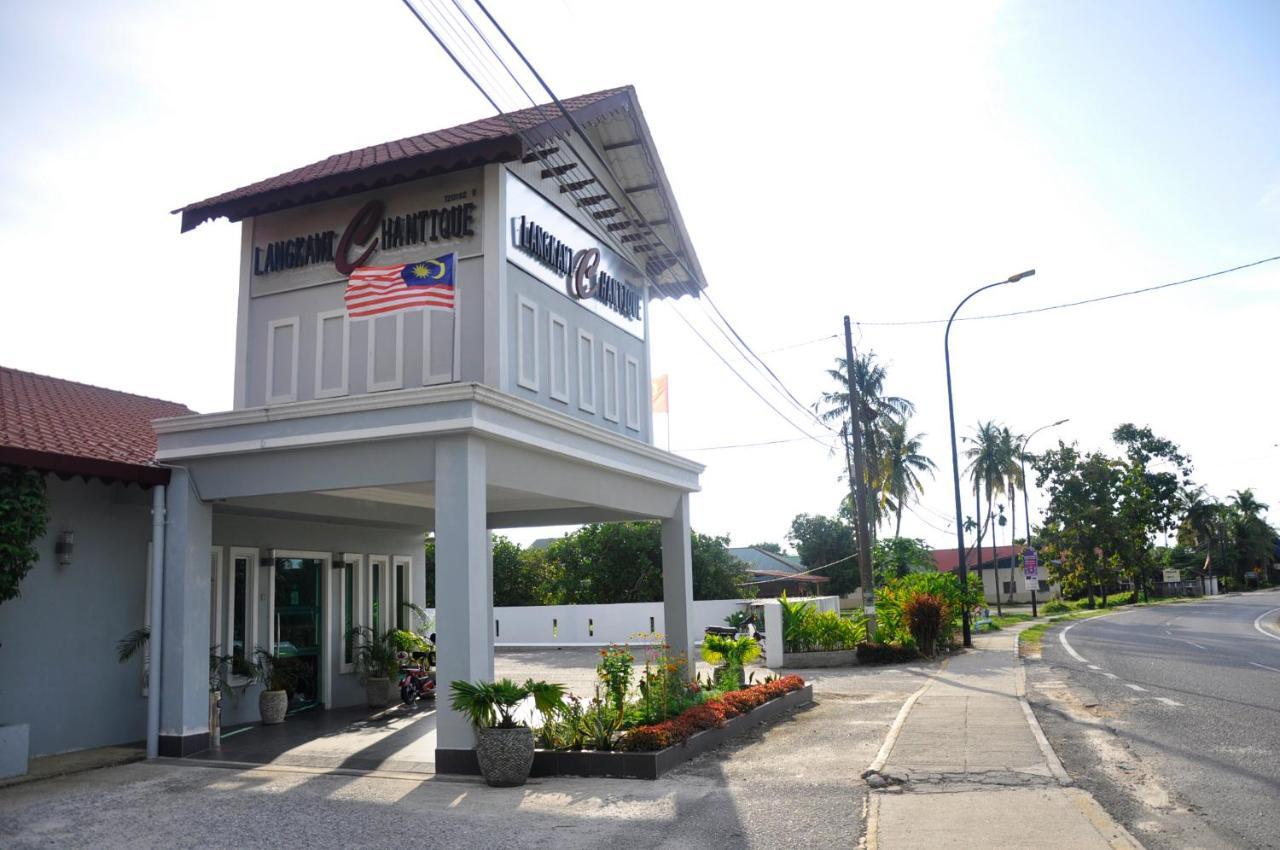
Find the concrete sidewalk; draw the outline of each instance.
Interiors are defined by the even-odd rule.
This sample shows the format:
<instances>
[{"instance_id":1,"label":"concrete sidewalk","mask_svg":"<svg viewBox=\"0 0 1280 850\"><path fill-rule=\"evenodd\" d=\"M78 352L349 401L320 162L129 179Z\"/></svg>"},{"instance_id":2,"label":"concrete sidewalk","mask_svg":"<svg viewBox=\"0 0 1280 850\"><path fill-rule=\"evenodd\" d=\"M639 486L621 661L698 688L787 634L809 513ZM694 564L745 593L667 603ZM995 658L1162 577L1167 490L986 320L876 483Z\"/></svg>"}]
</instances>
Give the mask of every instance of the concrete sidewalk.
<instances>
[{"instance_id":1,"label":"concrete sidewalk","mask_svg":"<svg viewBox=\"0 0 1280 850\"><path fill-rule=\"evenodd\" d=\"M1025 700L1025 674L1016 653L1017 628L974 637L974 649L957 656L908 700L865 776L872 790L868 823L868 849L875 850L902 848L969 848L993 843L1012 848L1137 848L1141 846L1084 791L1069 787L1071 781L1044 737Z\"/></svg>"}]
</instances>

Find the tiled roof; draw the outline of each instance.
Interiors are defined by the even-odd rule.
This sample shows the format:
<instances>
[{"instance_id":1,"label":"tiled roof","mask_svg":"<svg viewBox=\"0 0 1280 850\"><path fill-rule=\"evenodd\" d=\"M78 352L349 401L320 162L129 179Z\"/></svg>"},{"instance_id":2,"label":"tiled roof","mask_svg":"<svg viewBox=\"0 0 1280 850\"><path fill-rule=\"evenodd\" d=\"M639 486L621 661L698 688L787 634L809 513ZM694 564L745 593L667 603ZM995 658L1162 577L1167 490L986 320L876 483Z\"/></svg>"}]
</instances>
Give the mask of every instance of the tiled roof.
<instances>
[{"instance_id":1,"label":"tiled roof","mask_svg":"<svg viewBox=\"0 0 1280 850\"><path fill-rule=\"evenodd\" d=\"M560 109L553 104L546 104L418 135L334 155L322 160L174 210L183 215L182 229L186 231L211 218L229 214L234 219L257 212L252 205L255 200L294 191L287 202L269 203L262 211L357 191L379 185L493 161L511 160L522 155L523 146L513 125L521 132L528 132L561 119ZM615 96L632 92L629 86L562 99L567 111L577 113ZM515 141L512 149L503 151L474 149L499 140ZM309 195L299 194L301 188L325 183L327 188ZM460 157L440 157L451 152L464 154Z\"/></svg>"},{"instance_id":2,"label":"tiled roof","mask_svg":"<svg viewBox=\"0 0 1280 850\"><path fill-rule=\"evenodd\" d=\"M778 570L782 573L796 573L804 571L805 567L799 560L791 556L777 554L757 547L730 547L728 550L731 555L755 568L766 570Z\"/></svg>"},{"instance_id":3,"label":"tiled roof","mask_svg":"<svg viewBox=\"0 0 1280 850\"><path fill-rule=\"evenodd\" d=\"M0 366L0 462L24 465L63 473L93 475L154 483L160 480L154 460L157 439L150 422L154 419L194 413L184 405L7 368Z\"/></svg>"},{"instance_id":4,"label":"tiled roof","mask_svg":"<svg viewBox=\"0 0 1280 850\"><path fill-rule=\"evenodd\" d=\"M959 564L958 549L942 549L931 551L939 571L949 572L957 569ZM998 557L1000 561L1004 561L1015 555L1015 547L1011 545L998 546ZM987 569L991 566L993 558L991 546L985 545L982 552L982 567ZM976 558L974 552L970 551L970 569L975 569ZM1017 544L1016 551L1020 552L1024 546Z\"/></svg>"}]
</instances>

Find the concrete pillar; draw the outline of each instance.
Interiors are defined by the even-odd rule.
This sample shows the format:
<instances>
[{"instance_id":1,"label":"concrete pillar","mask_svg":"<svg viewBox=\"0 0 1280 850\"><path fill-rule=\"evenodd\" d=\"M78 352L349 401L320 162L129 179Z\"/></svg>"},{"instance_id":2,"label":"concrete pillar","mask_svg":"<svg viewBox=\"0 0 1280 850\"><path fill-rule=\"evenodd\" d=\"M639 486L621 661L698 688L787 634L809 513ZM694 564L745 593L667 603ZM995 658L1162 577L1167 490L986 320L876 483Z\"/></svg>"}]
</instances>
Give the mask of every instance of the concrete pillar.
<instances>
[{"instance_id":1,"label":"concrete pillar","mask_svg":"<svg viewBox=\"0 0 1280 850\"><path fill-rule=\"evenodd\" d=\"M697 642L700 625L693 621L691 533L688 493L680 495L674 515L662 521L661 539L662 545L663 593L665 636L673 655L683 653L688 660L688 674L691 680L696 674Z\"/></svg>"},{"instance_id":2,"label":"concrete pillar","mask_svg":"<svg viewBox=\"0 0 1280 850\"><path fill-rule=\"evenodd\" d=\"M199 500L189 474L181 468L173 470L167 494L167 525L165 533L161 665L160 731L158 748L160 756L181 757L206 749L208 745L210 574L212 535L212 506Z\"/></svg>"},{"instance_id":3,"label":"concrete pillar","mask_svg":"<svg viewBox=\"0 0 1280 850\"><path fill-rule=\"evenodd\" d=\"M450 703L450 683L457 680L493 679L492 632L492 585L486 499L486 455L484 442L470 435L438 439L436 453L435 505L437 634L439 639L436 767L439 772L475 772L474 733L466 717L452 710Z\"/></svg>"}]
</instances>

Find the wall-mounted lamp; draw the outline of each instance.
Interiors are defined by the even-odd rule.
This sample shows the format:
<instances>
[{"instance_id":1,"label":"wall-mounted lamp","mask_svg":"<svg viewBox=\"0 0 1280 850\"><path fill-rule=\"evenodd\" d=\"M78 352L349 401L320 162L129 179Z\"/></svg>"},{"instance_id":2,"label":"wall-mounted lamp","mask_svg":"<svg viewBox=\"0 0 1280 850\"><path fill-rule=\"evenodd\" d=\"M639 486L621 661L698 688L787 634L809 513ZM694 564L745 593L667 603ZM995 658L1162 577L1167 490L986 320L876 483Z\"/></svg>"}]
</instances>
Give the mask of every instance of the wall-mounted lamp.
<instances>
[{"instance_id":1,"label":"wall-mounted lamp","mask_svg":"<svg viewBox=\"0 0 1280 850\"><path fill-rule=\"evenodd\" d=\"M55 545L55 554L59 565L65 567L71 565L73 556L74 546L74 533L71 531L64 531L59 533Z\"/></svg>"}]
</instances>

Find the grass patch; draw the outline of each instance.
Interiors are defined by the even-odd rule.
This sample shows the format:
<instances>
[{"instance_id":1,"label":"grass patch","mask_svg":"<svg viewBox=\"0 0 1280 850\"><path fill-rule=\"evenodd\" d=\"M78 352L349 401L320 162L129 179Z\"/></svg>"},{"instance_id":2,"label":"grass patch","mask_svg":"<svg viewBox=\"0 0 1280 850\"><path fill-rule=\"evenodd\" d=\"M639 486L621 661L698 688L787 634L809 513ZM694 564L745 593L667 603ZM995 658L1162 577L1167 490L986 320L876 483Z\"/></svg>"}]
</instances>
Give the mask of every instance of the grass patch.
<instances>
[{"instance_id":1,"label":"grass patch","mask_svg":"<svg viewBox=\"0 0 1280 850\"><path fill-rule=\"evenodd\" d=\"M991 618L993 624L997 627L1001 628L1015 625L1019 623L1028 621L1033 619L1030 614L1024 613L1011 613L1006 615L996 616Z\"/></svg>"},{"instance_id":2,"label":"grass patch","mask_svg":"<svg viewBox=\"0 0 1280 850\"><path fill-rule=\"evenodd\" d=\"M1106 609L1099 609L1093 610L1085 609L1068 614L1050 617L1047 621L1039 622L1019 633L1019 640L1020 654L1024 648L1038 652L1041 647L1043 636L1049 627L1062 621L1086 619L1101 616L1110 612Z\"/></svg>"}]
</instances>

